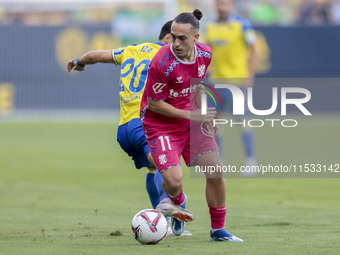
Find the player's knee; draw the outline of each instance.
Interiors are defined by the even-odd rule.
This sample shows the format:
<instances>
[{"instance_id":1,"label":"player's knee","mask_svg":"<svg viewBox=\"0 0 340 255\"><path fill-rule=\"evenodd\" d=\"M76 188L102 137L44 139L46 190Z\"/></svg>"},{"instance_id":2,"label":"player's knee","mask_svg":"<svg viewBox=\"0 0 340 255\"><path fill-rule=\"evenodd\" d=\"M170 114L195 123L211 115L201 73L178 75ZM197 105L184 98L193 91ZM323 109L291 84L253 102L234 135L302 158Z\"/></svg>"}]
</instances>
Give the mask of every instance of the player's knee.
<instances>
[{"instance_id":1,"label":"player's knee","mask_svg":"<svg viewBox=\"0 0 340 255\"><path fill-rule=\"evenodd\" d=\"M172 197L177 197L180 193L182 190L182 180L180 179L172 179L170 180L164 180L163 186L167 194L171 196Z\"/></svg>"},{"instance_id":2,"label":"player's knee","mask_svg":"<svg viewBox=\"0 0 340 255\"><path fill-rule=\"evenodd\" d=\"M182 181L180 180L172 180L168 183L167 184L168 189L175 193L177 193L177 192L182 190Z\"/></svg>"},{"instance_id":3,"label":"player's knee","mask_svg":"<svg viewBox=\"0 0 340 255\"><path fill-rule=\"evenodd\" d=\"M162 172L163 179L164 181L163 185L164 189L169 196L175 197L181 192L182 188L182 172L180 168L175 168Z\"/></svg>"},{"instance_id":4,"label":"player's knee","mask_svg":"<svg viewBox=\"0 0 340 255\"><path fill-rule=\"evenodd\" d=\"M219 186L223 185L224 187L225 183L225 182L224 178L207 178L207 182L208 182L212 185L216 187Z\"/></svg>"}]
</instances>

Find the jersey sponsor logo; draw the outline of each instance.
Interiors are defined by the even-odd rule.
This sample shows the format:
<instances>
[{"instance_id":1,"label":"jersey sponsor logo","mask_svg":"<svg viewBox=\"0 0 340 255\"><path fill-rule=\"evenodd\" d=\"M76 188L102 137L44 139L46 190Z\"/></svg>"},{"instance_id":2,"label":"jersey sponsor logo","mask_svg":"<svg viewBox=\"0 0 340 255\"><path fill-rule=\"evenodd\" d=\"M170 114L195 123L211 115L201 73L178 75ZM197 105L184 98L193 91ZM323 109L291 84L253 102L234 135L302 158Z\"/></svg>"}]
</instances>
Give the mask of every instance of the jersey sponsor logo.
<instances>
[{"instance_id":1,"label":"jersey sponsor logo","mask_svg":"<svg viewBox=\"0 0 340 255\"><path fill-rule=\"evenodd\" d=\"M199 86L197 85L190 85L190 87L184 88L183 89L179 91L175 91L174 89L170 89L169 93L169 97L172 98L185 97L190 95L190 93L193 93L197 91Z\"/></svg>"},{"instance_id":2,"label":"jersey sponsor logo","mask_svg":"<svg viewBox=\"0 0 340 255\"><path fill-rule=\"evenodd\" d=\"M177 79L176 83L183 83L182 76L175 78Z\"/></svg>"},{"instance_id":3,"label":"jersey sponsor logo","mask_svg":"<svg viewBox=\"0 0 340 255\"><path fill-rule=\"evenodd\" d=\"M205 71L205 65L204 64L198 67L198 76L201 77L204 75Z\"/></svg>"},{"instance_id":4,"label":"jersey sponsor logo","mask_svg":"<svg viewBox=\"0 0 340 255\"><path fill-rule=\"evenodd\" d=\"M166 155L164 154L163 154L159 156L159 161L161 165L164 165L167 161Z\"/></svg>"},{"instance_id":5,"label":"jersey sponsor logo","mask_svg":"<svg viewBox=\"0 0 340 255\"><path fill-rule=\"evenodd\" d=\"M153 89L156 94L162 92L163 87L164 87L167 85L163 83L156 83L153 85Z\"/></svg>"},{"instance_id":6,"label":"jersey sponsor logo","mask_svg":"<svg viewBox=\"0 0 340 255\"><path fill-rule=\"evenodd\" d=\"M121 104L122 105L126 104L135 100L141 100L141 94L132 94L132 95L127 97L121 96L120 100Z\"/></svg>"}]
</instances>

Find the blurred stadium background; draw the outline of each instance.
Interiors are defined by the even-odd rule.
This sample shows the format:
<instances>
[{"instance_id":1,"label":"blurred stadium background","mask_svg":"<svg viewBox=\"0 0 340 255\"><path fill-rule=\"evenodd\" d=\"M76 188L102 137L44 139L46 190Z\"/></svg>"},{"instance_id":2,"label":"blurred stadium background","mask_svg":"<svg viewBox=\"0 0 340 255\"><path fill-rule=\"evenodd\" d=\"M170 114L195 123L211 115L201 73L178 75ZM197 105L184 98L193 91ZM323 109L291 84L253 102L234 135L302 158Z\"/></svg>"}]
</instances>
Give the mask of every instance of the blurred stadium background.
<instances>
[{"instance_id":1,"label":"blurred stadium background","mask_svg":"<svg viewBox=\"0 0 340 255\"><path fill-rule=\"evenodd\" d=\"M90 50L112 49L128 44L149 41L156 41L161 25L183 11L191 11L197 7L204 11L203 26L215 17L213 1L193 0L126 0L70 1L38 0L34 1L24 0L0 0L0 121L17 120L32 121L36 119L53 120L63 119L74 120L82 118L116 122L119 108L118 86L119 82L119 67L104 64L88 67L86 72L69 74L65 71L67 60L78 57ZM312 77L327 78L340 76L340 52L338 48L340 41L340 0L259 0L255 1L239 0L235 2L237 12L251 20L255 27L259 38L257 45L260 53L260 64L258 70L258 77L282 78L287 77Z\"/></svg>"}]
</instances>

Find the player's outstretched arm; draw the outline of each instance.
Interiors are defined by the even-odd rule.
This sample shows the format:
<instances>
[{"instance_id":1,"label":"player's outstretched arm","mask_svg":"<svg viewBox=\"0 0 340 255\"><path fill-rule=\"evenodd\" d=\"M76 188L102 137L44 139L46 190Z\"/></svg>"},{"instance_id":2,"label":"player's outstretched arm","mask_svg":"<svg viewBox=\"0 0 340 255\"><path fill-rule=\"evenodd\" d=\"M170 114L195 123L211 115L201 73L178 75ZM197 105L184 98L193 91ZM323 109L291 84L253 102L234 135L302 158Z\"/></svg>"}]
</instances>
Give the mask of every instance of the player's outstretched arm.
<instances>
[{"instance_id":1,"label":"player's outstretched arm","mask_svg":"<svg viewBox=\"0 0 340 255\"><path fill-rule=\"evenodd\" d=\"M67 65L67 69L69 73L72 70L80 71L84 71L85 70L85 66L89 64L95 64L99 62L102 63L114 63L112 58L111 51L112 50L105 50L101 51L95 50L96 51L91 51L84 54L81 58L77 59L70 60Z\"/></svg>"}]
</instances>

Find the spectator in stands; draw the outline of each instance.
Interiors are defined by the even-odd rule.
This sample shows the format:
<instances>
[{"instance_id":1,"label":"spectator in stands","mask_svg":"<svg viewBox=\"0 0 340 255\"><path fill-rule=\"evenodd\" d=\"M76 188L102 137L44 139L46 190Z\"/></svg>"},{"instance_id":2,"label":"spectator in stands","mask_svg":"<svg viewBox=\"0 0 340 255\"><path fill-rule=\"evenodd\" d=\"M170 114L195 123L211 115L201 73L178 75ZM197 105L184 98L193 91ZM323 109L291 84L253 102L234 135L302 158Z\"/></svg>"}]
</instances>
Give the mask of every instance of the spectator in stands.
<instances>
[{"instance_id":1,"label":"spectator in stands","mask_svg":"<svg viewBox=\"0 0 340 255\"><path fill-rule=\"evenodd\" d=\"M322 2L317 2L315 1L313 2L305 0L301 6L300 7L300 18L297 24L300 25L329 25L331 24L331 20L330 7L329 2L324 1Z\"/></svg>"}]
</instances>

